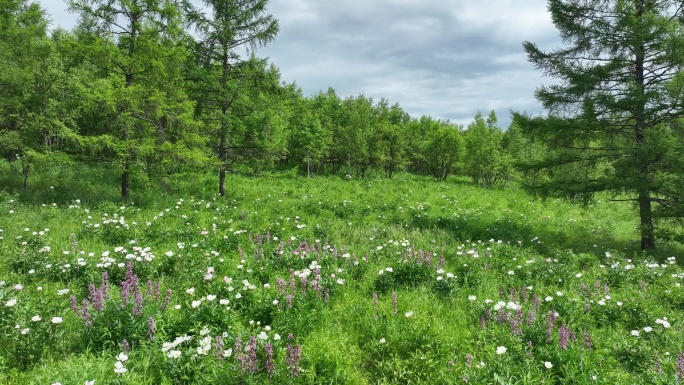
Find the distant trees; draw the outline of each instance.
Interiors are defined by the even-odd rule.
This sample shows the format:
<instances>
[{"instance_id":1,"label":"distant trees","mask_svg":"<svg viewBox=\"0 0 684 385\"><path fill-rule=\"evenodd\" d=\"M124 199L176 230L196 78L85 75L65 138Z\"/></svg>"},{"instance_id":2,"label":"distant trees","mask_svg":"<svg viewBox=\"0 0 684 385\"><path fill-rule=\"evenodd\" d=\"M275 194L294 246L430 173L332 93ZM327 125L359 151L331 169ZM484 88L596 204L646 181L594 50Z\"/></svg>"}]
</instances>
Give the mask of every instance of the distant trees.
<instances>
[{"instance_id":1,"label":"distant trees","mask_svg":"<svg viewBox=\"0 0 684 385\"><path fill-rule=\"evenodd\" d=\"M640 217L641 249L654 249L656 239L655 220L680 220L684 215L683 185L684 173L681 160L684 155L684 137L681 130L682 106L684 99L684 7L681 1L649 0L585 0L581 1L549 0L549 10L566 46L549 52L543 51L531 42L524 42L524 50L536 68L557 79L556 84L539 88L535 95L551 113L548 118L532 118L518 114L515 120L524 133L548 146L548 150L542 156L527 163L526 170L548 170L547 178L528 180L528 187L543 194L588 200L595 193L605 191L613 193L617 199L633 201Z\"/></svg>"},{"instance_id":2,"label":"distant trees","mask_svg":"<svg viewBox=\"0 0 684 385\"><path fill-rule=\"evenodd\" d=\"M185 1L161 0L69 0L69 9L80 17L73 31L56 30L48 34L46 16L39 6L24 0L10 0L0 3L0 154L21 172L27 188L29 172L37 166L79 161L109 164L120 176L122 199L129 199L132 184L158 182L168 189L165 178L173 173L218 169L218 194L227 195L226 174L230 172L255 173L278 166L296 168L310 176L321 173L346 174L362 177L378 172L390 179L403 170L428 175L441 182L453 175L469 175L475 183L486 186L505 185L516 175L511 171L515 154L526 156L525 147L497 127L493 111L486 120L479 113L469 128L427 116L412 118L398 105L381 98L377 101L364 95L339 97L333 88L305 97L295 84L283 84L278 67L255 55L258 48L273 41L278 33L278 21L266 12L267 0L204 0L200 9Z\"/></svg>"}]
</instances>

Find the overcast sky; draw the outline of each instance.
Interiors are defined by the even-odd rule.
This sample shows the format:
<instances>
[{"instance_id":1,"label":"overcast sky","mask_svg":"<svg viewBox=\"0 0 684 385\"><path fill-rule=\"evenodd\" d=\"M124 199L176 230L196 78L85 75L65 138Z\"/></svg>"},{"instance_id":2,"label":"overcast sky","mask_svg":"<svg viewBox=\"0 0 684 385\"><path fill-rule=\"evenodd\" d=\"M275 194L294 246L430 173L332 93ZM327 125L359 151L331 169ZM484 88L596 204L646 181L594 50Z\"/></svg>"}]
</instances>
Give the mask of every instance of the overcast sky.
<instances>
[{"instance_id":1,"label":"overcast sky","mask_svg":"<svg viewBox=\"0 0 684 385\"><path fill-rule=\"evenodd\" d=\"M269 11L280 21L280 33L274 42L258 51L258 57L268 57L281 70L282 80L289 83L295 81L307 96L333 87L340 97L363 94L377 101L384 96L391 104L398 103L412 116L428 115L467 125L479 109L485 114L492 109L496 111L503 129L510 123L510 109L537 114L544 112L533 96L535 88L552 80L541 76L526 59L521 43L527 40L537 43L543 50L560 47L560 40L547 12L545 0L270 0ZM64 0L39 0L53 19L53 27L60 26L69 29L74 25L77 16L67 13Z\"/></svg>"}]
</instances>

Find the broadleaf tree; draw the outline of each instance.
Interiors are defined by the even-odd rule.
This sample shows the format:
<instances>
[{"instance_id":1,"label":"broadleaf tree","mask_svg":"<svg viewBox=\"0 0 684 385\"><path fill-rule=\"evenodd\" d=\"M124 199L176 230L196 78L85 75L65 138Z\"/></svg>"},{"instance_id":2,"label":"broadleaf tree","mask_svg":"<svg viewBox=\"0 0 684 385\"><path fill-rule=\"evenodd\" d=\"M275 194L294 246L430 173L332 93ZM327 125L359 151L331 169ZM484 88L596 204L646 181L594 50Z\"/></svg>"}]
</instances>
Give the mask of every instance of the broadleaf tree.
<instances>
[{"instance_id":1,"label":"broadleaf tree","mask_svg":"<svg viewBox=\"0 0 684 385\"><path fill-rule=\"evenodd\" d=\"M516 120L526 133L542 140L548 145L547 155L539 162L528 164L528 168L549 168L551 177L530 187L545 194L589 200L597 192L610 192L614 198L633 201L639 215L641 249L654 249L656 242L656 219L662 214L681 212L675 208L684 205L680 192L671 187L680 185L684 171L665 160L682 145L682 138L672 126L684 113L682 103L684 99L684 2L671 0L549 0L548 8L565 46L548 52L529 42L522 44L530 61L546 75L555 79L556 83L536 89L536 97L550 113L547 118L532 118L517 113Z\"/></svg>"}]
</instances>

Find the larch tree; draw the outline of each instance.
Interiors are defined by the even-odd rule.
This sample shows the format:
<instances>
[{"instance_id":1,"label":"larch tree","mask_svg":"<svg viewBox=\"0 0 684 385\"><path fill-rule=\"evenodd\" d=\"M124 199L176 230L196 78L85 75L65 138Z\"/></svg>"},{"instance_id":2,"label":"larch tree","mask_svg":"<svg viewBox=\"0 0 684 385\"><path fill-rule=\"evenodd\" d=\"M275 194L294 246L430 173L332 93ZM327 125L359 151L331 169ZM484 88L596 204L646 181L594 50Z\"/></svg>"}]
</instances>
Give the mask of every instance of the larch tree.
<instances>
[{"instance_id":1,"label":"larch tree","mask_svg":"<svg viewBox=\"0 0 684 385\"><path fill-rule=\"evenodd\" d=\"M684 113L682 103L684 95L684 2L668 0L549 0L548 7L565 47L546 52L530 42L524 42L524 50L537 69L556 80L554 84L537 88L536 97L549 112L548 118L532 118L519 114L515 116L523 131L547 144L548 150L543 159L526 166L532 169L548 169L550 177L528 187L545 194L588 200L597 192L609 192L616 199L633 201L639 213L641 249L654 249L656 242L655 219L682 211L682 196L675 186L681 186L684 169L667 160L682 155L683 138L674 127Z\"/></svg>"},{"instance_id":2,"label":"larch tree","mask_svg":"<svg viewBox=\"0 0 684 385\"><path fill-rule=\"evenodd\" d=\"M226 173L229 167L230 153L236 141L230 135L235 133L241 119L246 117L254 110L245 103L250 101L245 94L259 92L258 88L279 86L263 76L274 73L266 71L254 71L260 62L253 56L246 55L249 51L253 54L256 49L274 40L279 30L278 21L266 11L267 0L203 0L203 5L208 10L207 14L200 10L192 11L191 18L199 35L195 49L197 64L199 70L193 78L196 97L203 114L202 118L206 123L212 135L218 138L217 150L219 161L219 194L224 197Z\"/></svg>"},{"instance_id":3,"label":"larch tree","mask_svg":"<svg viewBox=\"0 0 684 385\"><path fill-rule=\"evenodd\" d=\"M88 135L91 143L96 143L115 155L115 160L121 171L121 197L127 199L129 195L132 165L140 165L150 176L160 169L150 164L156 162L166 162L185 153L181 162L188 162L188 148L197 148L200 138L193 134L195 126L192 116L192 104L184 93L181 65L188 53L183 44L184 39L183 26L184 18L182 4L173 0L69 0L69 10L81 17L76 33L80 40L80 48L88 61L99 70L102 80L92 84L99 89L92 91L101 98L100 103L108 106L109 118L103 130L83 133Z\"/></svg>"}]
</instances>

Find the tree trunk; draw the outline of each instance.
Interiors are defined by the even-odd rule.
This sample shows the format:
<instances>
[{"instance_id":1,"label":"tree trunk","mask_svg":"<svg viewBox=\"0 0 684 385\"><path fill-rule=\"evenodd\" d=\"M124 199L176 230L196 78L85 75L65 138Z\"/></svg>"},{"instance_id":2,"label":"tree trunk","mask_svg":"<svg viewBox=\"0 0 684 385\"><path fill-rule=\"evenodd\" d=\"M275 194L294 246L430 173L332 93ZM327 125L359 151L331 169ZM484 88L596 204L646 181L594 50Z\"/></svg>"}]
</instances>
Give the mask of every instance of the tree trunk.
<instances>
[{"instance_id":1,"label":"tree trunk","mask_svg":"<svg viewBox=\"0 0 684 385\"><path fill-rule=\"evenodd\" d=\"M647 154L645 132L645 102L641 101L636 107L634 112L635 124L634 126L635 130L636 154L640 184L637 189L637 199L639 203L641 246L641 250L650 250L655 249L655 242L654 227L652 213L652 202L650 194L650 184L649 165L650 161ZM645 94L645 70L644 66L645 56L645 45L642 43L636 47L635 54L635 81L639 95L642 96ZM638 16L642 17L642 9L639 9Z\"/></svg>"},{"instance_id":2,"label":"tree trunk","mask_svg":"<svg viewBox=\"0 0 684 385\"><path fill-rule=\"evenodd\" d=\"M226 136L225 131L222 131L220 141L219 152L219 156L221 163L219 170L219 196L225 196L225 188L226 166L227 161Z\"/></svg>"}]
</instances>

